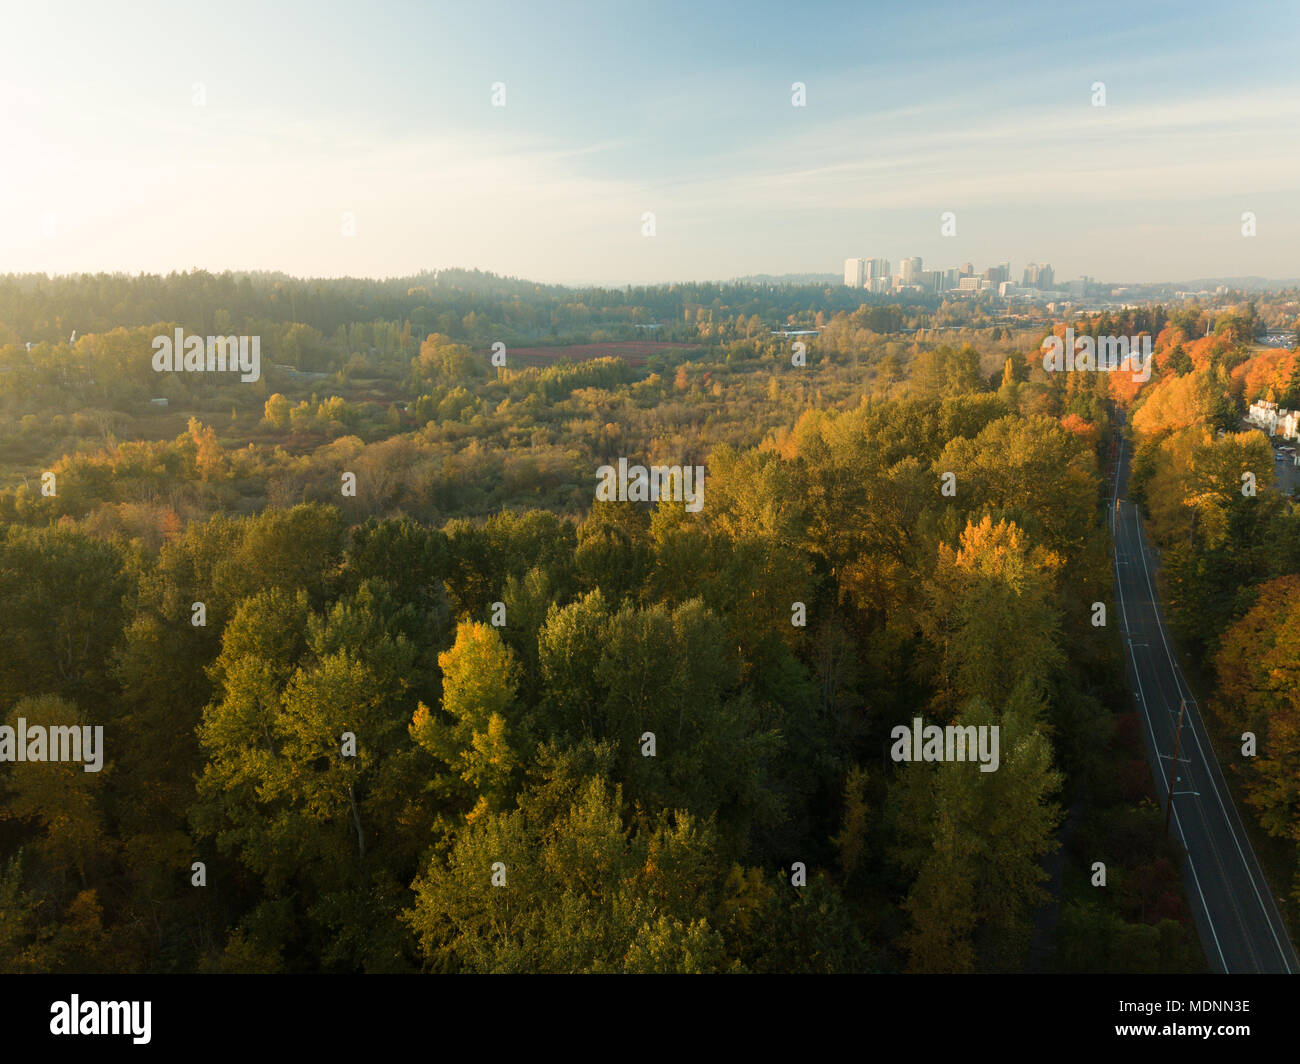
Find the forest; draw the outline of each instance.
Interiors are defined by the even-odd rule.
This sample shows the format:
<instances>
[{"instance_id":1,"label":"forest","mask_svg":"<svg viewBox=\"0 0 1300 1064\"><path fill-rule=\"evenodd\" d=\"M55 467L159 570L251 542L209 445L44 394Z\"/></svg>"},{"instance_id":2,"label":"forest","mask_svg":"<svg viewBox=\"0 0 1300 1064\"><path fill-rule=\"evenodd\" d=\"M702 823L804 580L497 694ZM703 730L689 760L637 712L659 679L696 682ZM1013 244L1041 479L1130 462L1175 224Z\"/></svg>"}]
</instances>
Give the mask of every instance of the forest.
<instances>
[{"instance_id":1,"label":"forest","mask_svg":"<svg viewBox=\"0 0 1300 1064\"><path fill-rule=\"evenodd\" d=\"M1232 759L1231 783L1255 826L1255 846L1278 884L1278 901L1294 934L1300 918L1300 693L1300 627L1300 514L1292 497L1276 488L1278 467L1267 435L1241 422L1247 405L1262 398L1287 408L1300 407L1300 355L1295 348L1246 352L1226 330L1191 340L1186 330L1172 325L1158 340L1156 361L1163 371L1155 387L1142 393L1132 416L1135 450L1132 494L1143 502L1154 537L1163 551L1162 591L1173 627L1189 660L1198 664L1210 718L1223 749L1241 748L1244 734L1254 734L1259 753ZM1256 492L1242 487L1247 474L1260 486Z\"/></svg>"},{"instance_id":2,"label":"forest","mask_svg":"<svg viewBox=\"0 0 1300 1064\"><path fill-rule=\"evenodd\" d=\"M1094 602L1113 602L1106 504L1119 407L1130 411L1134 489L1166 554L1165 592L1178 637L1205 659L1218 721L1281 733L1240 784L1292 870L1300 837L1296 676L1300 598L1300 518L1273 482L1268 443L1239 428L1245 402L1300 386L1296 354L1251 354L1258 307L1209 320L1200 307L1142 308L1070 321L1075 331L1155 336L1156 376L1139 391L1103 374L1045 374L1039 344L1050 326L994 320L972 306L858 304L818 286L689 286L585 292L445 272L396 282L306 282L270 275L0 280L0 710L6 724L103 726L103 771L66 763L0 765L0 972L739 972L1200 971L1205 964L1182 890L1180 849L1166 837L1126 683L1117 626L1095 624ZM150 338L173 329L261 335L265 375L253 383L152 371ZM891 760L890 731L914 720L1001 729L1000 768ZM706 505L596 501L597 469L620 460L705 468ZM1244 501L1230 489L1242 467L1259 468L1260 497ZM511 364L514 345L555 346L543 365ZM1031 947L1049 909L1060 920L1045 957ZM1094 860L1111 869L1106 891L1088 883ZM1044 866L1063 861L1057 897Z\"/></svg>"}]
</instances>

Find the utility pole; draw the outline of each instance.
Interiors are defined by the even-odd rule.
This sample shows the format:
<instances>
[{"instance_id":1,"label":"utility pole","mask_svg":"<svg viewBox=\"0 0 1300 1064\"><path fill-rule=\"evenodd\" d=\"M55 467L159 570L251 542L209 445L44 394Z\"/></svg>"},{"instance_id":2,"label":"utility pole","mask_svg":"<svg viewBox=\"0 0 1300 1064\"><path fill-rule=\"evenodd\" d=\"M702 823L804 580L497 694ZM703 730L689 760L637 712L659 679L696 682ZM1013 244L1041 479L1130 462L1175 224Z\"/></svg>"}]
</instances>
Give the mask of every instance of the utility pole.
<instances>
[{"instance_id":1,"label":"utility pole","mask_svg":"<svg viewBox=\"0 0 1300 1064\"><path fill-rule=\"evenodd\" d=\"M1180 743L1181 730L1183 723L1185 708L1185 698L1180 703L1179 715L1176 730L1168 784L1165 829L1166 835L1168 835L1174 794L1173 790Z\"/></svg>"}]
</instances>

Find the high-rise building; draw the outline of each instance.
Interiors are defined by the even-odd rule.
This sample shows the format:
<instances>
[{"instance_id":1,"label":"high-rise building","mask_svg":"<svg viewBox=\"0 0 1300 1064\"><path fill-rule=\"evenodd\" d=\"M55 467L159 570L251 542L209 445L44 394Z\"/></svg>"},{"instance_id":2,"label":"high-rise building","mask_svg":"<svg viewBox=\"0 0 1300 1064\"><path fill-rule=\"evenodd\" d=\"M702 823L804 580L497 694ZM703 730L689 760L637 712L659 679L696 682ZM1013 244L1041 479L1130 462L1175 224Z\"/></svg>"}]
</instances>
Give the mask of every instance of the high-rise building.
<instances>
[{"instance_id":1,"label":"high-rise building","mask_svg":"<svg viewBox=\"0 0 1300 1064\"><path fill-rule=\"evenodd\" d=\"M913 285L918 284L922 268L922 258L918 256L902 259L901 264L901 284L906 285Z\"/></svg>"},{"instance_id":2,"label":"high-rise building","mask_svg":"<svg viewBox=\"0 0 1300 1064\"><path fill-rule=\"evenodd\" d=\"M1025 269L1023 282L1025 287L1046 291L1053 289L1055 284L1053 270L1050 264L1039 265L1031 262Z\"/></svg>"},{"instance_id":3,"label":"high-rise building","mask_svg":"<svg viewBox=\"0 0 1300 1064\"><path fill-rule=\"evenodd\" d=\"M968 277L973 275L973 265L969 262L965 262L961 264L960 271L960 275L963 277Z\"/></svg>"},{"instance_id":4,"label":"high-rise building","mask_svg":"<svg viewBox=\"0 0 1300 1064\"><path fill-rule=\"evenodd\" d=\"M866 279L865 271L866 267L866 260L859 258L849 258L845 260L844 273L844 285L856 289L862 288Z\"/></svg>"}]
</instances>

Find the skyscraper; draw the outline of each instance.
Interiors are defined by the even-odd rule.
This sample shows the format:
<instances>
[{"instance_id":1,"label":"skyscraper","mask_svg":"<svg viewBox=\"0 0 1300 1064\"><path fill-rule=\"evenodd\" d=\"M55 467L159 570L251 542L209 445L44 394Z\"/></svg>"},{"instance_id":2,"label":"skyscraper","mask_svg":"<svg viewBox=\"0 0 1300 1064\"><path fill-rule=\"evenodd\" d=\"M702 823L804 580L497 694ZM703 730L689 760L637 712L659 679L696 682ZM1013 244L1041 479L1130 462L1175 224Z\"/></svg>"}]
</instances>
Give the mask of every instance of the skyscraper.
<instances>
[{"instance_id":1,"label":"skyscraper","mask_svg":"<svg viewBox=\"0 0 1300 1064\"><path fill-rule=\"evenodd\" d=\"M1049 263L1041 266L1035 263L1031 263L1024 269L1023 282L1025 287L1043 290L1051 290L1054 286L1054 277L1052 268Z\"/></svg>"},{"instance_id":2,"label":"skyscraper","mask_svg":"<svg viewBox=\"0 0 1300 1064\"><path fill-rule=\"evenodd\" d=\"M862 289L866 278L866 260L859 258L849 258L845 260L844 275L844 282L846 286L857 289Z\"/></svg>"}]
</instances>

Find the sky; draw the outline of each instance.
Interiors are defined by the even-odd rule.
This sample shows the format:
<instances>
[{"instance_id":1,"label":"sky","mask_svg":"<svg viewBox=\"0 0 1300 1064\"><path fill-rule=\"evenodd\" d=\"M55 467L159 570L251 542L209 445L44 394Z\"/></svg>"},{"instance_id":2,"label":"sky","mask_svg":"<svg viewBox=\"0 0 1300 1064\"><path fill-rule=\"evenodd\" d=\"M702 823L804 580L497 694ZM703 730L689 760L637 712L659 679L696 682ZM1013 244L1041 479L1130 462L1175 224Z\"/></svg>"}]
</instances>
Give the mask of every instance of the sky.
<instances>
[{"instance_id":1,"label":"sky","mask_svg":"<svg viewBox=\"0 0 1300 1064\"><path fill-rule=\"evenodd\" d=\"M1058 280L1171 281L1214 276L1298 277L1300 237L1300 6L1294 3L1046 4L709 3L402 2L169 4L0 0L0 272L278 270L301 276L400 276L443 267L477 268L548 283L624 285L790 273L842 273L844 258L921 256L926 266L1052 263ZM943 212L955 214L956 235L940 235ZM1254 214L1255 236L1243 236L1243 213ZM493 106L493 84L504 84L504 106ZM803 84L805 106L793 106L794 83Z\"/></svg>"}]
</instances>

